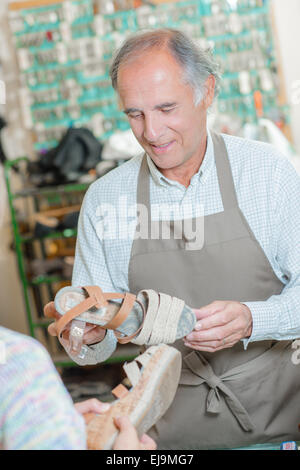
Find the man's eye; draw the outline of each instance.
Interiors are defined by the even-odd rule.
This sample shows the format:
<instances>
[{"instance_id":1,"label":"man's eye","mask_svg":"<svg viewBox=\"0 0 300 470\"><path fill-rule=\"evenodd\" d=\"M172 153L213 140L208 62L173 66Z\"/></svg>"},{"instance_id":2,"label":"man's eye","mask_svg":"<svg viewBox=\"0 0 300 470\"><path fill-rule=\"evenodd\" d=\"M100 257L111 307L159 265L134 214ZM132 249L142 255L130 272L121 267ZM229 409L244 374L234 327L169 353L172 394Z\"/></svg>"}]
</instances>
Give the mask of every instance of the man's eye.
<instances>
[{"instance_id":1,"label":"man's eye","mask_svg":"<svg viewBox=\"0 0 300 470\"><path fill-rule=\"evenodd\" d=\"M139 114L128 114L129 119L130 118L135 118L133 119L138 118L142 116L142 113L137 113Z\"/></svg>"},{"instance_id":2,"label":"man's eye","mask_svg":"<svg viewBox=\"0 0 300 470\"><path fill-rule=\"evenodd\" d=\"M168 113L174 110L176 108L163 108L161 109L163 113Z\"/></svg>"}]
</instances>

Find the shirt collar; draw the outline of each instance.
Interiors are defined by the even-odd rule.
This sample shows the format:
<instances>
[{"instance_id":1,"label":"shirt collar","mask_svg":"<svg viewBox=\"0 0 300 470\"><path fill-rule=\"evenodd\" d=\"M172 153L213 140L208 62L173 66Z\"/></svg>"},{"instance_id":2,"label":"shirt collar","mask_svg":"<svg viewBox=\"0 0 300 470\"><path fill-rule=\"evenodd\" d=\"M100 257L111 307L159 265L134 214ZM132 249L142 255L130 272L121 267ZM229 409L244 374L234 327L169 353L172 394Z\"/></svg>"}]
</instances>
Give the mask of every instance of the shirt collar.
<instances>
[{"instance_id":1,"label":"shirt collar","mask_svg":"<svg viewBox=\"0 0 300 470\"><path fill-rule=\"evenodd\" d=\"M192 178L190 184L192 185L200 181L203 183L206 181L213 166L214 160L214 153L213 144L211 136L209 129L207 129L207 145L205 154L201 165L198 171ZM155 165L148 154L147 157L147 161L149 170L152 177L155 183L165 187L171 185L177 185L182 186L177 181L171 180L165 177L159 170Z\"/></svg>"}]
</instances>

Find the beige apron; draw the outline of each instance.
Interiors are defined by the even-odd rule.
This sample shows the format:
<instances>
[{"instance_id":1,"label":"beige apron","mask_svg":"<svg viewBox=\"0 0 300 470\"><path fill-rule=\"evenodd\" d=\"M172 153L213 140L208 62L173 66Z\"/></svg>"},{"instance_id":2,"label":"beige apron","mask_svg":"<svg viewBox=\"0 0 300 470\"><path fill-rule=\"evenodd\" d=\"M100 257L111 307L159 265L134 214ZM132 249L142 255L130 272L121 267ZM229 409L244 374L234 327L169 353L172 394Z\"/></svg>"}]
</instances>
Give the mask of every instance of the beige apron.
<instances>
[{"instance_id":1,"label":"beige apron","mask_svg":"<svg viewBox=\"0 0 300 470\"><path fill-rule=\"evenodd\" d=\"M263 341L250 343L245 351L242 341L230 348L213 353L199 352L184 346L183 341L179 340L174 345L182 352L183 364L181 380L173 403L163 418L151 429L150 434L157 441L159 449L191 449L230 448L258 443L275 442L298 438L298 424L300 420L300 369L291 362L292 351L290 341ZM186 238L177 239L177 235L170 239L146 239L136 238L133 243L129 268L129 290L134 293L146 287L184 299L189 306L199 308L216 300L263 301L275 294L280 294L284 285L276 276L267 258L252 232L238 205L230 164L224 140L220 135L212 134L216 167L224 211L204 217L204 247L199 250L186 250ZM145 154L139 174L137 192L137 203L147 205L149 214L148 225L151 219L150 194L150 174ZM170 228L174 230L174 224L170 221Z\"/></svg>"}]
</instances>

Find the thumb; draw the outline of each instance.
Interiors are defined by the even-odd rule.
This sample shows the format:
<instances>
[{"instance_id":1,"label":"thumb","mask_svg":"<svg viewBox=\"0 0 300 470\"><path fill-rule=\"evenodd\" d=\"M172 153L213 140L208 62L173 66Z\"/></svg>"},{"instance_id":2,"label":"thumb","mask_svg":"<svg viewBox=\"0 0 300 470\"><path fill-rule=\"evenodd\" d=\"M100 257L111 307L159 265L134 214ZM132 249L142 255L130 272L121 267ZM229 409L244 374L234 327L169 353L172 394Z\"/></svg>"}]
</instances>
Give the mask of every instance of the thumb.
<instances>
[{"instance_id":1,"label":"thumb","mask_svg":"<svg viewBox=\"0 0 300 470\"><path fill-rule=\"evenodd\" d=\"M55 322L51 323L48 327L48 333L52 336L57 336L56 323L57 322Z\"/></svg>"},{"instance_id":2,"label":"thumb","mask_svg":"<svg viewBox=\"0 0 300 470\"><path fill-rule=\"evenodd\" d=\"M121 416L113 418L116 426L117 426L120 431L126 431L130 430L132 425L131 424L130 418L127 416Z\"/></svg>"},{"instance_id":3,"label":"thumb","mask_svg":"<svg viewBox=\"0 0 300 470\"><path fill-rule=\"evenodd\" d=\"M132 424L128 416L124 416L120 417L115 417L114 422L116 426L119 430L119 434L116 439L114 446L114 450L140 450L141 447L136 430Z\"/></svg>"},{"instance_id":4,"label":"thumb","mask_svg":"<svg viewBox=\"0 0 300 470\"><path fill-rule=\"evenodd\" d=\"M147 434L143 434L140 440L142 446L142 450L156 450L157 448L156 442L149 436Z\"/></svg>"},{"instance_id":5,"label":"thumb","mask_svg":"<svg viewBox=\"0 0 300 470\"><path fill-rule=\"evenodd\" d=\"M61 316L56 310L55 306L54 301L52 301L48 303L44 306L44 316L50 318L59 319Z\"/></svg>"}]
</instances>

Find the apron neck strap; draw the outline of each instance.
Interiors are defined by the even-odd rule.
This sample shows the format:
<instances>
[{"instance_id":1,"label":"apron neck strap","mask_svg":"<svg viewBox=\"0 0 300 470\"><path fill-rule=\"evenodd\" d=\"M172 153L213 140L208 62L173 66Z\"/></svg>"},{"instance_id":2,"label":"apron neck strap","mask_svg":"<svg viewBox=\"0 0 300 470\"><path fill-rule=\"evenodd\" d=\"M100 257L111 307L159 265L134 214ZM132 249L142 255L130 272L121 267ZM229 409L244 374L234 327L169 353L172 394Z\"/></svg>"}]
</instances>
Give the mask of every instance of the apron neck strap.
<instances>
[{"instance_id":1,"label":"apron neck strap","mask_svg":"<svg viewBox=\"0 0 300 470\"><path fill-rule=\"evenodd\" d=\"M222 136L212 131L211 133L214 149L215 162L216 166L218 180L224 211L238 206L237 196L235 191L233 178L229 160L228 154L224 140ZM147 161L147 155L144 154L139 172L137 190L137 203L145 205L147 207L150 220L151 220L150 189L150 177L149 179L150 172Z\"/></svg>"},{"instance_id":2,"label":"apron neck strap","mask_svg":"<svg viewBox=\"0 0 300 470\"><path fill-rule=\"evenodd\" d=\"M238 207L238 202L234 186L234 183L230 164L228 154L224 140L221 135L211 131L211 135L213 143L216 168L220 192L221 194L224 211L225 211L234 207Z\"/></svg>"},{"instance_id":3,"label":"apron neck strap","mask_svg":"<svg viewBox=\"0 0 300 470\"><path fill-rule=\"evenodd\" d=\"M137 194L137 203L146 206L148 210L148 216L151 221L151 216L150 193L150 171L148 165L146 152L143 157L138 177Z\"/></svg>"}]
</instances>

